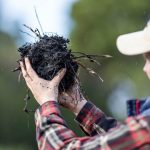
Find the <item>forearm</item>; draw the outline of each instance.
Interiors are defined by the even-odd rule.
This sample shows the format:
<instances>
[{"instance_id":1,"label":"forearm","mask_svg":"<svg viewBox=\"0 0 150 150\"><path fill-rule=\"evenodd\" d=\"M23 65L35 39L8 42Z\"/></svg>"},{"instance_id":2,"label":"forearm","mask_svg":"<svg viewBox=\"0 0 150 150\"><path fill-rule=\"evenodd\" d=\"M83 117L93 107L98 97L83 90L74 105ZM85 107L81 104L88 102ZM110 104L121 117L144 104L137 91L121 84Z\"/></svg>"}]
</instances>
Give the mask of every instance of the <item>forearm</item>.
<instances>
[{"instance_id":1,"label":"forearm","mask_svg":"<svg viewBox=\"0 0 150 150\"><path fill-rule=\"evenodd\" d=\"M107 117L100 109L96 107L93 103L89 102L86 101L83 106L82 108L77 106L78 112L76 119L75 119L76 121L87 134L93 136L97 134L101 134L107 132L111 129L120 126L118 125L122 124L115 119L111 117ZM80 108L80 110L78 109L79 108Z\"/></svg>"},{"instance_id":2,"label":"forearm","mask_svg":"<svg viewBox=\"0 0 150 150\"><path fill-rule=\"evenodd\" d=\"M76 137L76 136L70 129L69 131L67 125L61 116L57 102L55 102L51 101L44 104L37 110L35 114L36 130L36 137L38 145L39 150L56 150L58 149L65 144L66 141L71 138Z\"/></svg>"},{"instance_id":3,"label":"forearm","mask_svg":"<svg viewBox=\"0 0 150 150\"><path fill-rule=\"evenodd\" d=\"M131 118L129 123L127 120L126 124L122 124L118 129L114 129L110 132L101 136L99 135L91 137L77 137L74 133L74 132L69 129L61 116L59 110L58 105L59 104L51 102L47 102L49 103L43 105L41 108L36 111L36 125L37 139L39 150L56 150L61 149L66 150L64 149L85 150L90 149L99 150L116 149L120 149L124 150L129 149L135 149L146 144L150 142L150 137L149 133L147 133L149 125L150 120L146 120L137 118ZM140 135L145 138L138 138L138 135Z\"/></svg>"},{"instance_id":4,"label":"forearm","mask_svg":"<svg viewBox=\"0 0 150 150\"><path fill-rule=\"evenodd\" d=\"M76 106L72 111L75 115L76 117L85 105L87 102L87 101L88 100L84 99L80 101L79 100Z\"/></svg>"}]
</instances>

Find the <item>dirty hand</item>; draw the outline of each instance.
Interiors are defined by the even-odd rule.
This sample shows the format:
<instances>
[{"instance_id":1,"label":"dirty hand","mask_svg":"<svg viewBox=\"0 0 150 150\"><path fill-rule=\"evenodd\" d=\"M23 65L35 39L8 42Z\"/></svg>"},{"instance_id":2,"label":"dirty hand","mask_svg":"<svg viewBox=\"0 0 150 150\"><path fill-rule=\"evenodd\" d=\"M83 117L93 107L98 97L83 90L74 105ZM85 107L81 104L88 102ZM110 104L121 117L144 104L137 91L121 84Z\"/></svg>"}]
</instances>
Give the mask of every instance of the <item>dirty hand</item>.
<instances>
[{"instance_id":1,"label":"dirty hand","mask_svg":"<svg viewBox=\"0 0 150 150\"><path fill-rule=\"evenodd\" d=\"M79 83L75 83L67 92L62 92L59 96L59 101L60 105L61 105L66 108L68 109L76 115L78 114L87 101L84 97L80 89Z\"/></svg>"},{"instance_id":2,"label":"dirty hand","mask_svg":"<svg viewBox=\"0 0 150 150\"><path fill-rule=\"evenodd\" d=\"M21 60L20 62L20 66L21 66L22 73L27 85L33 94L37 102L41 105L48 101L57 101L58 99L58 87L60 82L64 76L66 71L66 69L64 69L60 70L56 76L50 81L45 80L39 77L38 76L34 70L32 68L30 62L28 58L25 58L25 62L24 64Z\"/></svg>"}]
</instances>

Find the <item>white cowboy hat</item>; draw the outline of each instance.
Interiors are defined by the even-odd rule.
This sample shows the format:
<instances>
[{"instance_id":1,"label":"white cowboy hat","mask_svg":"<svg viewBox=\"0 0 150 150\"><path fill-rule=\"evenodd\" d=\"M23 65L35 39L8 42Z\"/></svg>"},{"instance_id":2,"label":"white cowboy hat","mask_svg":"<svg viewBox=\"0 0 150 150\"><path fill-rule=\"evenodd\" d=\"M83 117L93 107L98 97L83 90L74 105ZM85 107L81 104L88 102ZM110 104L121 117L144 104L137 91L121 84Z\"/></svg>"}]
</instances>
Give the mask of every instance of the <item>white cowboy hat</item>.
<instances>
[{"instance_id":1,"label":"white cowboy hat","mask_svg":"<svg viewBox=\"0 0 150 150\"><path fill-rule=\"evenodd\" d=\"M118 50L123 54L128 55L136 55L146 53L146 52L150 52L150 20L147 24L147 25L144 29L144 30L139 31L135 32L122 35L121 35L117 38L117 42L116 42Z\"/></svg>"}]
</instances>

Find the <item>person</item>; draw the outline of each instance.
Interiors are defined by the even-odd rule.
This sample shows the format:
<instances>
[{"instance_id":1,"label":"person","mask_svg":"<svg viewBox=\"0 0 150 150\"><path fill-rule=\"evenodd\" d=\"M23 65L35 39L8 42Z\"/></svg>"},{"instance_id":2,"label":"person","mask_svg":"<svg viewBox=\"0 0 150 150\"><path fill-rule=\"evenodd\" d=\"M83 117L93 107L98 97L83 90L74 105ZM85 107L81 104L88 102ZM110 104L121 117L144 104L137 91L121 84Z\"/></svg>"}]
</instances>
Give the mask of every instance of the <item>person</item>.
<instances>
[{"instance_id":1,"label":"person","mask_svg":"<svg viewBox=\"0 0 150 150\"><path fill-rule=\"evenodd\" d=\"M111 149L118 150L145 149L150 150L150 99L147 100L142 107L142 111L141 115L136 116L127 118L122 124L115 119L107 116L98 108L93 104L85 99L83 95L79 97L80 93L75 94L75 88L80 85L75 85L69 90L65 93L59 94L58 87L61 80L65 74L66 70L64 69L60 70L56 76L50 81L45 80L39 77L36 73L32 68L30 62L28 58L25 58L25 62L20 62L22 73L27 85L32 92L36 100L41 106L36 110L35 114L36 130L36 137L38 145L39 150L56 150L60 149L65 150L111 150ZM144 67L144 71L150 78L150 39L147 37L150 37L150 27L149 25L142 31L138 32L120 36L117 41L117 45L120 52L131 55L144 54L146 62ZM76 115L76 120L84 131L85 131L86 135L85 137L78 137L67 125L61 114L59 107L60 104L67 108ZM76 104L70 103L71 98L77 98L79 102Z\"/></svg>"}]
</instances>

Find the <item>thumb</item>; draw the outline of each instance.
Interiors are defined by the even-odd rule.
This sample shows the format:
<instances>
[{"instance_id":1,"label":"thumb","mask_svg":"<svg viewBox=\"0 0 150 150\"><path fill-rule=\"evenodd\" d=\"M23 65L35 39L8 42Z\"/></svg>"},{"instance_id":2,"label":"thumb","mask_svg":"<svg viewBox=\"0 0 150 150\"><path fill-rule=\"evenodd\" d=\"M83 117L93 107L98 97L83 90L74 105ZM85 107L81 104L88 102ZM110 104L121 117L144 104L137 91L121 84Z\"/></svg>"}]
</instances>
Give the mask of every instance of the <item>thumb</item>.
<instances>
[{"instance_id":1,"label":"thumb","mask_svg":"<svg viewBox=\"0 0 150 150\"><path fill-rule=\"evenodd\" d=\"M66 72L66 68L64 68L60 70L57 74L52 80L57 83L59 84L62 79L64 76Z\"/></svg>"}]
</instances>

